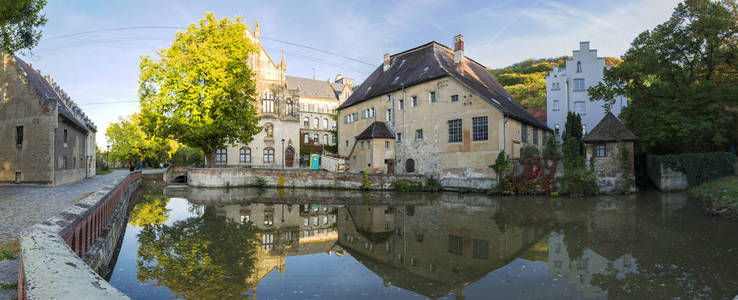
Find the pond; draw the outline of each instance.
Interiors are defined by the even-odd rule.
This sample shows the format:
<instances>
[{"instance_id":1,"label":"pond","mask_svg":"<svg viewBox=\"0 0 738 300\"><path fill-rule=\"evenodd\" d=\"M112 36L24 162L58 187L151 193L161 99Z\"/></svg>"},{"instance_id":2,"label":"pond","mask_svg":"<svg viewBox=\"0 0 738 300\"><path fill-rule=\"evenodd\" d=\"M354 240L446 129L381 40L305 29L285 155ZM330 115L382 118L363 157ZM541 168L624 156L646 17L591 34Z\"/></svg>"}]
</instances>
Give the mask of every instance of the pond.
<instances>
[{"instance_id":1,"label":"pond","mask_svg":"<svg viewBox=\"0 0 738 300\"><path fill-rule=\"evenodd\" d=\"M677 193L644 192L637 195L582 198L493 197L476 194L440 193L405 193L314 190L164 188L148 186L133 209L110 280L111 284L133 299L187 298L194 299L258 298L267 299L380 299L437 298L460 299L521 298L696 298L731 299L738 294L738 223L704 216L699 202Z\"/></svg>"}]
</instances>

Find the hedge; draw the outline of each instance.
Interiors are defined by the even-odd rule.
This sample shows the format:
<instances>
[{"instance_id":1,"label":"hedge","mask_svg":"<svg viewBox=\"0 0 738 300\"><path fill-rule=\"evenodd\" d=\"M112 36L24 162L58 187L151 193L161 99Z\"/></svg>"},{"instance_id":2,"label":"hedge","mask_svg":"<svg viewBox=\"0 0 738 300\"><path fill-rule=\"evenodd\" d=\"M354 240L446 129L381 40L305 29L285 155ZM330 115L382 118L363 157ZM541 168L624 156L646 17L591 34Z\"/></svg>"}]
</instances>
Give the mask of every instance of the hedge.
<instances>
[{"instance_id":1,"label":"hedge","mask_svg":"<svg viewBox=\"0 0 738 300\"><path fill-rule=\"evenodd\" d=\"M715 152L711 153L689 153L670 155L655 156L653 160L653 170L660 176L659 165L662 165L675 171L686 174L689 186L696 186L702 183L717 179L734 174L735 168L736 156L728 152Z\"/></svg>"}]
</instances>

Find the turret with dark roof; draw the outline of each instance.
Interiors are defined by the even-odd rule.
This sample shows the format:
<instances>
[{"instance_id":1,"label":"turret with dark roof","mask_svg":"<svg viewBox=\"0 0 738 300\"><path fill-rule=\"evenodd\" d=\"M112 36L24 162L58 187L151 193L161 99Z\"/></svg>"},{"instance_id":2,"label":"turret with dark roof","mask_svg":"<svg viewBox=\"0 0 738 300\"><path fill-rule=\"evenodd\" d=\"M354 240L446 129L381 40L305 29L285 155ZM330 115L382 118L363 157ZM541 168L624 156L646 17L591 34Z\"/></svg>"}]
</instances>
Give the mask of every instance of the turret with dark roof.
<instances>
[{"instance_id":1,"label":"turret with dark roof","mask_svg":"<svg viewBox=\"0 0 738 300\"><path fill-rule=\"evenodd\" d=\"M588 143L614 142L621 141L637 141L638 137L627 128L609 111L604 118L583 138L583 142Z\"/></svg>"}]
</instances>

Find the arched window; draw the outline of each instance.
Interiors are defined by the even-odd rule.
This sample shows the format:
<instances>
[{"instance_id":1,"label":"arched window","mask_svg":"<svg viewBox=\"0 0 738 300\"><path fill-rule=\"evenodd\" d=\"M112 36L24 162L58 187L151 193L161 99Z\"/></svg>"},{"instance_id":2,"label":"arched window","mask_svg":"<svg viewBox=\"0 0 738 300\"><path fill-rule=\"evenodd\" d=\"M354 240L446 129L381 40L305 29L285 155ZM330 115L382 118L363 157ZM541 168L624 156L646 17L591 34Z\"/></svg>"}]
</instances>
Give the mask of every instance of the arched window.
<instances>
[{"instance_id":1,"label":"arched window","mask_svg":"<svg viewBox=\"0 0 738 300\"><path fill-rule=\"evenodd\" d=\"M287 105L286 109L287 115L291 115L295 114L293 112L294 110L292 100L287 100Z\"/></svg>"},{"instance_id":2,"label":"arched window","mask_svg":"<svg viewBox=\"0 0 738 300\"><path fill-rule=\"evenodd\" d=\"M314 118L313 126L316 128L319 128L319 118L315 117L317 118Z\"/></svg>"},{"instance_id":3,"label":"arched window","mask_svg":"<svg viewBox=\"0 0 738 300\"><path fill-rule=\"evenodd\" d=\"M577 71L575 72L580 73L582 72L582 66L581 62L577 62Z\"/></svg>"},{"instance_id":4,"label":"arched window","mask_svg":"<svg viewBox=\"0 0 738 300\"><path fill-rule=\"evenodd\" d=\"M328 120L329 119L325 118L323 120L323 128L327 129L328 127Z\"/></svg>"},{"instance_id":5,"label":"arched window","mask_svg":"<svg viewBox=\"0 0 738 300\"><path fill-rule=\"evenodd\" d=\"M304 128L305 127L309 127L309 118L307 117L305 117L303 121Z\"/></svg>"},{"instance_id":6,"label":"arched window","mask_svg":"<svg viewBox=\"0 0 738 300\"><path fill-rule=\"evenodd\" d=\"M274 98L270 90L268 89L267 89L264 94L262 101L262 111L265 112L270 112L270 113L274 112Z\"/></svg>"},{"instance_id":7,"label":"arched window","mask_svg":"<svg viewBox=\"0 0 738 300\"><path fill-rule=\"evenodd\" d=\"M263 152L264 153L263 160L264 164L273 164L275 159L274 150L273 148L265 148Z\"/></svg>"},{"instance_id":8,"label":"arched window","mask_svg":"<svg viewBox=\"0 0 738 300\"><path fill-rule=\"evenodd\" d=\"M215 159L216 163L220 163L223 164L227 163L227 150L225 149L217 149L216 151L216 155Z\"/></svg>"},{"instance_id":9,"label":"arched window","mask_svg":"<svg viewBox=\"0 0 738 300\"><path fill-rule=\"evenodd\" d=\"M319 136L320 135L316 134L314 136L313 142L317 144L318 142L319 144Z\"/></svg>"},{"instance_id":10,"label":"arched window","mask_svg":"<svg viewBox=\"0 0 738 300\"><path fill-rule=\"evenodd\" d=\"M304 143L307 144L310 142L309 134L304 134Z\"/></svg>"},{"instance_id":11,"label":"arched window","mask_svg":"<svg viewBox=\"0 0 738 300\"><path fill-rule=\"evenodd\" d=\"M327 144L325 145L329 144L329 139L327 134L324 134L323 137L323 144Z\"/></svg>"},{"instance_id":12,"label":"arched window","mask_svg":"<svg viewBox=\"0 0 738 300\"><path fill-rule=\"evenodd\" d=\"M405 165L407 174L408 173L412 173L415 172L415 163L413 159L411 158L410 158L406 160L406 165Z\"/></svg>"},{"instance_id":13,"label":"arched window","mask_svg":"<svg viewBox=\"0 0 738 300\"><path fill-rule=\"evenodd\" d=\"M251 149L245 147L240 149L240 155L239 159L241 163L251 163Z\"/></svg>"}]
</instances>

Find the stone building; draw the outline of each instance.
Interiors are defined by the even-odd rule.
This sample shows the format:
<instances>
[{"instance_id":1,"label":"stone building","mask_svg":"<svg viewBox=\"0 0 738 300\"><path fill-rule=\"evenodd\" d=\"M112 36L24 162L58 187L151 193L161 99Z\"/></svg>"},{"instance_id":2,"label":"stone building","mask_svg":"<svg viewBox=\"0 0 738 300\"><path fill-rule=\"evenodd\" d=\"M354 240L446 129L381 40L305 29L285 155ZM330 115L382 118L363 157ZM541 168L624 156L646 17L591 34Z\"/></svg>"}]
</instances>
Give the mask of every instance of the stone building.
<instances>
[{"instance_id":1,"label":"stone building","mask_svg":"<svg viewBox=\"0 0 738 300\"><path fill-rule=\"evenodd\" d=\"M565 67L555 67L546 77L547 126L552 128L557 136L562 135L566 121L567 112L574 112L581 115L584 134L590 130L607 114L603 106L604 100L590 101L587 89L597 84L603 80L603 72L605 68L605 58L597 56L597 49L590 49L590 42L580 42L580 49L573 51L572 60L567 60ZM612 112L618 115L623 107L627 106L627 99L620 95L611 107Z\"/></svg>"},{"instance_id":2,"label":"stone building","mask_svg":"<svg viewBox=\"0 0 738 300\"><path fill-rule=\"evenodd\" d=\"M583 142L587 144L587 159L588 163L594 155L594 169L598 179L598 184L600 191L605 193L620 192L636 192L634 165L634 144L638 138L629 130L614 116L612 112L608 112L602 120L594 127L590 133L583 137ZM628 152L623 154L623 150Z\"/></svg>"},{"instance_id":3,"label":"stone building","mask_svg":"<svg viewBox=\"0 0 738 300\"><path fill-rule=\"evenodd\" d=\"M354 164L354 168L365 167L365 171L372 173L380 172L385 173L394 173L394 161L395 137L393 132L387 125L387 123L376 121L369 126L361 133L357 137L351 152L349 153L349 157L356 157ZM377 166L381 167L386 166L386 169L378 169Z\"/></svg>"},{"instance_id":4,"label":"stone building","mask_svg":"<svg viewBox=\"0 0 738 300\"><path fill-rule=\"evenodd\" d=\"M384 61L354 92L339 108L339 154L347 158L350 172L361 172L367 167L376 172L415 173L424 174L439 179L446 186L490 188L495 176L489 166L502 150L514 157L519 157L522 146L526 144L542 147L546 136L551 130L543 123L528 113L495 79L484 66L464 55L463 36L457 35L454 50L434 41L394 55L384 54ZM383 122L392 132L395 138L394 157L370 159L382 163L370 165L359 163L359 157L353 154L358 135L376 122Z\"/></svg>"},{"instance_id":5,"label":"stone building","mask_svg":"<svg viewBox=\"0 0 738 300\"><path fill-rule=\"evenodd\" d=\"M16 57L3 54L1 63L0 84L0 140L5 141L0 147L0 184L27 184L56 185L74 182L95 175L95 156L96 148L95 139L96 127L84 113L50 77L41 75L39 70L34 70L31 65Z\"/></svg>"},{"instance_id":6,"label":"stone building","mask_svg":"<svg viewBox=\"0 0 738 300\"><path fill-rule=\"evenodd\" d=\"M324 145L335 145L337 141L333 132L336 128L336 120L335 122L336 111L342 100L340 100L350 94L350 89L347 85L312 79L292 76L287 76L288 90L295 90L299 96L300 104L298 108L299 115L301 122L300 130L301 142L305 144Z\"/></svg>"},{"instance_id":7,"label":"stone building","mask_svg":"<svg viewBox=\"0 0 738 300\"><path fill-rule=\"evenodd\" d=\"M296 160L300 145L299 134L299 115L297 109L299 102L298 91L288 89L288 81L286 75L286 63L283 52L281 60L278 64L274 62L260 43L260 28L257 20L253 31L247 30L245 34L256 46L257 52L249 57L248 64L254 74L258 102L261 119L258 124L264 129L253 137L252 141L248 144L239 143L235 146L227 145L222 149L216 150L216 165L221 166L231 165L244 166L248 165L256 167L279 168L283 166L287 168L299 167Z\"/></svg>"}]
</instances>

